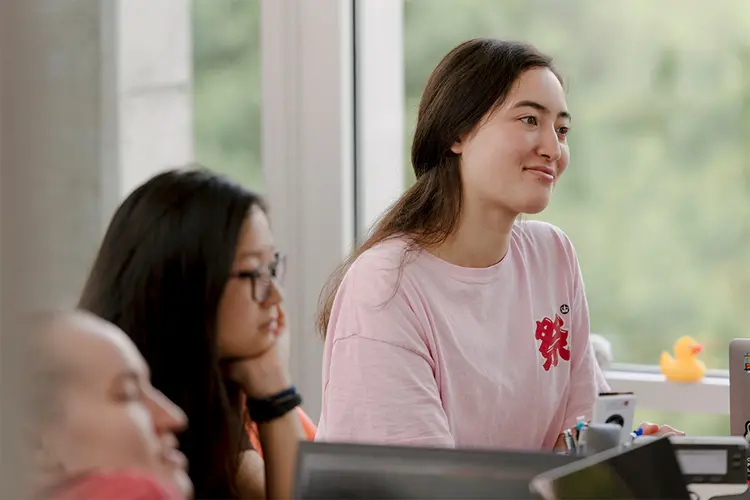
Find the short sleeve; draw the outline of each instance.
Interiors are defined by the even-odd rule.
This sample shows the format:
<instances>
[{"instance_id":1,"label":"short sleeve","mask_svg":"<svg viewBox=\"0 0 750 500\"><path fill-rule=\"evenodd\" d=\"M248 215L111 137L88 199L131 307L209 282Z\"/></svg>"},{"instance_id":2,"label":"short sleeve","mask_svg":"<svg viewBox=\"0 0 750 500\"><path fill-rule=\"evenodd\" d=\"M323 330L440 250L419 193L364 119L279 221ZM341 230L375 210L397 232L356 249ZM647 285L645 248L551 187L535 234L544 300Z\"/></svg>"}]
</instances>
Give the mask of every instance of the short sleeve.
<instances>
[{"instance_id":1,"label":"short sleeve","mask_svg":"<svg viewBox=\"0 0 750 500\"><path fill-rule=\"evenodd\" d=\"M368 337L350 336L334 344L328 384L325 389L323 416L319 425L317 439L329 441L452 447L454 442L449 430L447 419L442 407L437 385L428 362L418 354L402 347Z\"/></svg>"},{"instance_id":2,"label":"short sleeve","mask_svg":"<svg viewBox=\"0 0 750 500\"><path fill-rule=\"evenodd\" d=\"M453 447L455 443L443 408L433 360L425 332L416 315L407 277L398 272L398 260L371 253L352 267L338 291L328 329L324 356L323 405L316 440Z\"/></svg>"}]
</instances>

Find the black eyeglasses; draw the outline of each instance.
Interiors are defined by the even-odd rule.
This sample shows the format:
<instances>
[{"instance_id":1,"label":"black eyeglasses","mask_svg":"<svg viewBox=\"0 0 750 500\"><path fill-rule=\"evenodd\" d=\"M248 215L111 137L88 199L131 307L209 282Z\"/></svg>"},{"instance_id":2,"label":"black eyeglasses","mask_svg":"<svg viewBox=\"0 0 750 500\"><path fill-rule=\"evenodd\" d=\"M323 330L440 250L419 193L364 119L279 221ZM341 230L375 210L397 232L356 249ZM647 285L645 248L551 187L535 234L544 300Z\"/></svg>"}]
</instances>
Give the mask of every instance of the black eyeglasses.
<instances>
[{"instance_id":1,"label":"black eyeglasses","mask_svg":"<svg viewBox=\"0 0 750 500\"><path fill-rule=\"evenodd\" d=\"M268 266L257 270L249 271L239 271L230 275L235 278L249 280L251 283L253 300L259 303L266 302L270 296L272 282L282 283L286 272L286 256L280 253L276 253L274 262Z\"/></svg>"}]
</instances>

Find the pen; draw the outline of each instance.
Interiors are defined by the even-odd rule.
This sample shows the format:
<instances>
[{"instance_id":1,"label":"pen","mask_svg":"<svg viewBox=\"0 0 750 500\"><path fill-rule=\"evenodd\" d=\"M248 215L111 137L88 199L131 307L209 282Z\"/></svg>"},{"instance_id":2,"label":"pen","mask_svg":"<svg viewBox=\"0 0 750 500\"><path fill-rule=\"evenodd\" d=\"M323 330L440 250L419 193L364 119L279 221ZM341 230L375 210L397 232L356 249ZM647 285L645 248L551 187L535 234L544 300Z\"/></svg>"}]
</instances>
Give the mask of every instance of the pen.
<instances>
[{"instance_id":1,"label":"pen","mask_svg":"<svg viewBox=\"0 0 750 500\"><path fill-rule=\"evenodd\" d=\"M576 446L571 429L565 429L563 433L564 437L564 441L566 446L567 452L575 454L576 452Z\"/></svg>"}]
</instances>

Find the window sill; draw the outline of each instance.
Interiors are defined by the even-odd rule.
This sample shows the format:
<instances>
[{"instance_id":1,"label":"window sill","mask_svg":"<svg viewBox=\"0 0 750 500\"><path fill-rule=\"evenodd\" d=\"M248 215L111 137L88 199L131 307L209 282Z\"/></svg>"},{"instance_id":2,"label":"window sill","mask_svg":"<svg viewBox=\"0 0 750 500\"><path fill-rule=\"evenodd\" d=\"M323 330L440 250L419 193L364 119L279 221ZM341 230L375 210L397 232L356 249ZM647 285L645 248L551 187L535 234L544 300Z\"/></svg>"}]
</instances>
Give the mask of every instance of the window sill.
<instances>
[{"instance_id":1,"label":"window sill","mask_svg":"<svg viewBox=\"0 0 750 500\"><path fill-rule=\"evenodd\" d=\"M613 391L620 392L632 391L637 397L637 407L652 410L689 413L699 413L719 415L729 415L729 377L718 374L709 373L698 383L683 383L669 382L659 373L612 369L604 373Z\"/></svg>"}]
</instances>

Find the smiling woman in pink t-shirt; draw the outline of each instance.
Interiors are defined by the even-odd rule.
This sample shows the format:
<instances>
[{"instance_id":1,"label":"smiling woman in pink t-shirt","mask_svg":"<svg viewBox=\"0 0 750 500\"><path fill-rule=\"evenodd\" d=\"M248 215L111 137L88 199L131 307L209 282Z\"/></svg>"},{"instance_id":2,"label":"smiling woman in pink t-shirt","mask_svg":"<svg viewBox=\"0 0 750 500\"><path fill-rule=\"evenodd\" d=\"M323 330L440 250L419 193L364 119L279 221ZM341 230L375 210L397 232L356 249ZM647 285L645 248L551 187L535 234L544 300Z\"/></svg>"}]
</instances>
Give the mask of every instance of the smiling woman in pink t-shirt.
<instances>
[{"instance_id":1,"label":"smiling woman in pink t-shirt","mask_svg":"<svg viewBox=\"0 0 750 500\"><path fill-rule=\"evenodd\" d=\"M381 217L370 237L332 277L324 291L318 325L325 338L323 406L317 440L439 446L553 449L564 429L574 426L578 416L590 418L597 393L607 388L589 341L589 314L581 273L573 245L561 230L544 222L517 220L520 214L537 214L547 207L554 188L569 164L568 132L571 120L561 79L550 58L525 44L479 39L461 44L444 57L431 76L421 99L411 155L417 182Z\"/></svg>"}]
</instances>

